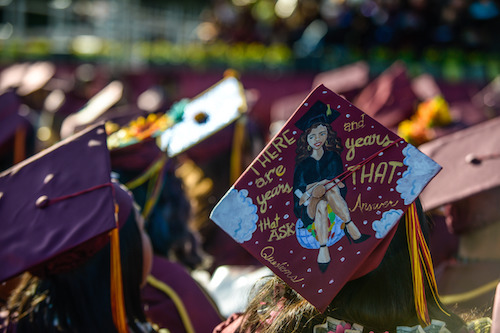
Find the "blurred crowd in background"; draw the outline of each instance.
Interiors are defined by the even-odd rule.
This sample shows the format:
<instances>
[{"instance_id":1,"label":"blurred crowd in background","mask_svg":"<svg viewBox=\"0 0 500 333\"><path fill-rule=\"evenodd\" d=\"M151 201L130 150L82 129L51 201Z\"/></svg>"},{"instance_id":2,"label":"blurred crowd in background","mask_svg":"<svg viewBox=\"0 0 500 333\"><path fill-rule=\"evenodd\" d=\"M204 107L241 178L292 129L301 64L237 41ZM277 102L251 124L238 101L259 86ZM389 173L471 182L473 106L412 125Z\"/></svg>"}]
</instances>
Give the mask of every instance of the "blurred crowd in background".
<instances>
[{"instance_id":1,"label":"blurred crowd in background","mask_svg":"<svg viewBox=\"0 0 500 333\"><path fill-rule=\"evenodd\" d=\"M0 2L1 27L0 32L1 58L6 62L21 58L56 58L66 61L90 60L103 62L116 67L145 66L186 66L200 70L229 67L241 70L325 70L359 60L370 60L373 71L381 71L396 59L406 59L413 74L424 70L449 78L491 79L500 70L498 51L499 6L497 1L487 0L476 1L454 0L440 1L304 0L234 0L159 2L143 0L111 1L55 0L37 1L25 0L7 1Z\"/></svg>"}]
</instances>

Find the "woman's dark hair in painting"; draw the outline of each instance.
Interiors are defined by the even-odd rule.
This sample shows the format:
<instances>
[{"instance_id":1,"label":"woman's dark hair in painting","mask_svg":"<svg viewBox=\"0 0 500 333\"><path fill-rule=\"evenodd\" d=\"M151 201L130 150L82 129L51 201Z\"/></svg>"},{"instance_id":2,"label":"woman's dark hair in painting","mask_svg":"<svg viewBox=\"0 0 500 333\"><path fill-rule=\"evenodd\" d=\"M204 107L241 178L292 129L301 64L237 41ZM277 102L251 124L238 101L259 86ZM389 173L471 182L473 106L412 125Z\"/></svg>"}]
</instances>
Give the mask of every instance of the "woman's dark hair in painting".
<instances>
[{"instance_id":1,"label":"woman's dark hair in painting","mask_svg":"<svg viewBox=\"0 0 500 333\"><path fill-rule=\"evenodd\" d=\"M328 132L326 141L324 145L324 149L330 151L335 151L340 155L343 150L343 146L341 140L337 135L336 131L332 129L330 124L325 123L321 122L317 122L313 124L303 132L298 140L297 144L296 153L296 164L302 161L306 158L310 156L312 152L308 149L309 145L307 141L307 138L311 131L321 125L325 126Z\"/></svg>"}]
</instances>

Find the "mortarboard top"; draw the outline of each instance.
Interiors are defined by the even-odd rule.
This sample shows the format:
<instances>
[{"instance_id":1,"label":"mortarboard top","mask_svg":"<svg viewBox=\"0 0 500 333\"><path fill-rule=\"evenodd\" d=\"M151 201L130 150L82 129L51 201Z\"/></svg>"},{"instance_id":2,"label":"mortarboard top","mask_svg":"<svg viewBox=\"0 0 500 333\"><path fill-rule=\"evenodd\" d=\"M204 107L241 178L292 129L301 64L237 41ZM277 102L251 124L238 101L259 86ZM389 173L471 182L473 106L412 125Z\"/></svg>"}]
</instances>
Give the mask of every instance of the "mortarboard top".
<instances>
[{"instance_id":1,"label":"mortarboard top","mask_svg":"<svg viewBox=\"0 0 500 333\"><path fill-rule=\"evenodd\" d=\"M92 254L109 241L108 231L116 228L115 213L115 200L119 205L118 220L123 223L131 210L132 200L131 196L111 183L109 153L106 144L106 135L103 124L90 128L64 140L18 164L0 174L0 241L2 245L0 252L0 282L8 279L28 270L34 270L34 273L59 271L62 266L77 264L76 258L84 259ZM90 246L79 247L90 240ZM71 251L78 246L78 252Z\"/></svg>"},{"instance_id":2,"label":"mortarboard top","mask_svg":"<svg viewBox=\"0 0 500 333\"><path fill-rule=\"evenodd\" d=\"M89 100L82 109L77 112L66 117L61 126L61 138L65 138L77 132L79 128L86 126L93 123L104 113L120 101L123 95L124 87L120 81L115 80L111 82Z\"/></svg>"},{"instance_id":3,"label":"mortarboard top","mask_svg":"<svg viewBox=\"0 0 500 333\"><path fill-rule=\"evenodd\" d=\"M390 128L394 127L401 121L410 117L413 112L417 98L412 89L405 64L398 61L394 63L364 88L354 100L354 104L383 125Z\"/></svg>"},{"instance_id":4,"label":"mortarboard top","mask_svg":"<svg viewBox=\"0 0 500 333\"><path fill-rule=\"evenodd\" d=\"M307 115L299 119L295 122L295 126L304 132L305 131L316 123L325 123L330 124L341 115L338 110L334 108L332 110L331 106L324 103L320 101L318 101L311 106L307 111Z\"/></svg>"},{"instance_id":5,"label":"mortarboard top","mask_svg":"<svg viewBox=\"0 0 500 333\"><path fill-rule=\"evenodd\" d=\"M158 146L153 138L148 138L134 144L118 148L110 148L112 170L118 171L141 172L147 170L153 163L161 158L166 154L162 151Z\"/></svg>"},{"instance_id":6,"label":"mortarboard top","mask_svg":"<svg viewBox=\"0 0 500 333\"><path fill-rule=\"evenodd\" d=\"M232 71L226 71L224 78L197 96L189 100L180 101L185 105L173 105L180 110L171 110L167 113L174 111L181 115L181 120L173 126L165 131L160 137L160 147L166 152L168 156L173 157L184 152L218 132L237 120L243 113L247 111L247 105L244 90L242 84Z\"/></svg>"},{"instance_id":7,"label":"mortarboard top","mask_svg":"<svg viewBox=\"0 0 500 333\"><path fill-rule=\"evenodd\" d=\"M141 205L143 217L147 219L152 211L158 199L164 184L164 173L167 163L167 157L157 144L157 137L170 126L175 123L175 120L167 114L159 114L151 113L146 116L135 117L123 126L119 126L114 120L109 120L106 124L107 131L110 133L107 143L110 150L111 162L112 170L119 173L119 178L129 189L133 191L140 187L144 188L147 187L147 191L143 191L135 192L137 202Z\"/></svg>"},{"instance_id":8,"label":"mortarboard top","mask_svg":"<svg viewBox=\"0 0 500 333\"><path fill-rule=\"evenodd\" d=\"M398 221L426 185L440 169L439 165L367 115L343 98L321 85L309 94L281 130L268 144L215 207L210 218L241 245L318 309L323 312L343 286L350 280L360 277L378 266L394 234ZM310 117L318 117L319 110L338 112L338 117L333 117L316 132L309 132L311 142L315 143L314 135L319 136L329 126L336 132L343 150L340 156L330 149L324 148L322 157L317 160L312 157L296 158L309 148L301 143L302 129ZM328 208L330 226L326 243L320 244L319 224L308 224L306 215L311 204ZM362 235L355 238L346 232L349 216ZM337 194L334 201L326 203L313 199L330 191ZM305 187L315 181L321 181L325 177L333 182L322 186ZM330 259L329 263L319 256L326 246ZM335 147L335 141L330 137L323 147ZM344 185L332 186L336 176ZM341 204L340 194L345 200L346 206Z\"/></svg>"},{"instance_id":9,"label":"mortarboard top","mask_svg":"<svg viewBox=\"0 0 500 333\"><path fill-rule=\"evenodd\" d=\"M500 151L498 144L500 137L500 116L454 133L442 137L419 146L421 150L443 166L443 170L423 192L421 196L422 203L424 210L431 210L446 204L455 202L500 186Z\"/></svg>"},{"instance_id":10,"label":"mortarboard top","mask_svg":"<svg viewBox=\"0 0 500 333\"><path fill-rule=\"evenodd\" d=\"M416 77L411 80L411 85L412 89L419 100L424 101L433 98L442 94L441 90L439 86L432 75L425 73Z\"/></svg>"},{"instance_id":11,"label":"mortarboard top","mask_svg":"<svg viewBox=\"0 0 500 333\"><path fill-rule=\"evenodd\" d=\"M155 162L165 156L164 152L160 148L157 143L157 139L163 132L174 124L176 120L168 114L154 113L136 116L122 124L116 119L109 119L106 123L106 129L109 134L107 143L111 153L111 161L113 170L139 172L146 171Z\"/></svg>"},{"instance_id":12,"label":"mortarboard top","mask_svg":"<svg viewBox=\"0 0 500 333\"><path fill-rule=\"evenodd\" d=\"M363 61L359 61L354 63L321 73L315 76L313 82L313 88L321 84L325 85L327 88L340 95L344 95L348 99L352 97L369 82L370 76L369 66L367 62Z\"/></svg>"},{"instance_id":13,"label":"mortarboard top","mask_svg":"<svg viewBox=\"0 0 500 333\"><path fill-rule=\"evenodd\" d=\"M420 100L425 101L438 97L442 97L449 106L449 112L452 119L450 123L445 126L440 126L434 129L434 133L435 137L439 137L479 123L489 119L484 104L478 102L476 98L479 94L477 90L476 84L469 83L465 82L455 83L435 79L430 74L422 74L412 80L412 89Z\"/></svg>"}]
</instances>

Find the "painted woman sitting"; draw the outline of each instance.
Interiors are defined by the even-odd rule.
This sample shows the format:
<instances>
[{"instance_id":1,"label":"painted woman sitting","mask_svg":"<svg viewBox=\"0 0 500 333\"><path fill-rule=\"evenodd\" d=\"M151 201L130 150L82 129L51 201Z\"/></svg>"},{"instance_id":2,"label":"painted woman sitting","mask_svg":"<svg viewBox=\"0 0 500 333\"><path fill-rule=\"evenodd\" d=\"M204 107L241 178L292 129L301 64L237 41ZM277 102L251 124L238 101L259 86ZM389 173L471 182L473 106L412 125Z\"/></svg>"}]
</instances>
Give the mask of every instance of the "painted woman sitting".
<instances>
[{"instance_id":1,"label":"painted woman sitting","mask_svg":"<svg viewBox=\"0 0 500 333\"><path fill-rule=\"evenodd\" d=\"M351 219L348 206L344 198L348 189L337 177L344 172L341 154L343 147L340 140L330 124L338 116L338 112L331 110L329 105L318 102L311 109L306 118L302 118L296 123L297 127L304 130L300 138L297 142L296 154L296 163L294 177L294 211L297 217L301 219L305 228L311 229L314 223L314 231L320 246L317 260L321 270L325 271L330 261L330 256L327 244L331 222L328 215L328 204L332 210L345 224L346 237L356 243L362 242L369 237L366 235L362 235Z\"/></svg>"}]
</instances>

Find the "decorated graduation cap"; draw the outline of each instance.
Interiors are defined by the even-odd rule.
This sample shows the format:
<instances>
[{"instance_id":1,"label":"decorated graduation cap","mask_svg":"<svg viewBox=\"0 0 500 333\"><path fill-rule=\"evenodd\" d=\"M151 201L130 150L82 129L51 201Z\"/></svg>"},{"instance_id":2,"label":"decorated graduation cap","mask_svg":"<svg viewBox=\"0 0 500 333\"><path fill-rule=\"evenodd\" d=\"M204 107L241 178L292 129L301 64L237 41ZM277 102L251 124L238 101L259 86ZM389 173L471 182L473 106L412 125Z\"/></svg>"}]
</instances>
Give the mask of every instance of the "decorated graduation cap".
<instances>
[{"instance_id":1,"label":"decorated graduation cap","mask_svg":"<svg viewBox=\"0 0 500 333\"><path fill-rule=\"evenodd\" d=\"M419 251L425 251L428 269L430 261L428 251L419 247L425 245L418 222L414 201L421 191L440 169L438 164L341 97L321 85L309 94L281 130L274 137L223 197L211 213L211 219L253 255L319 310L323 312L346 283L369 272L378 266L394 234L399 221L410 206L412 218L408 219L415 239L419 239L414 248L417 259ZM426 320L426 309L420 302L416 302L422 320ZM316 118L326 119L326 122L316 122Z\"/></svg>"},{"instance_id":2,"label":"decorated graduation cap","mask_svg":"<svg viewBox=\"0 0 500 333\"><path fill-rule=\"evenodd\" d=\"M141 116L134 118L125 125L121 127L111 120L106 123L107 127L107 131L111 133L108 138L107 143L110 153L112 170L118 172L120 176L120 180L124 183L126 187L133 191L141 186L146 185L148 192L143 194L135 198L142 207L142 216L147 219L152 211L154 206L158 199L164 182L164 172L167 161L167 157L157 144L156 138L166 129L174 123L174 120L166 114L159 115L151 112L147 117Z\"/></svg>"},{"instance_id":3,"label":"decorated graduation cap","mask_svg":"<svg viewBox=\"0 0 500 333\"><path fill-rule=\"evenodd\" d=\"M172 157L182 153L230 125L240 118L243 113L247 111L247 105L243 87L241 83L234 72L230 71L226 71L224 78L197 96L191 99L185 99L176 103L169 113L176 116L180 121L163 133L160 138L160 147L166 152L168 156Z\"/></svg>"},{"instance_id":4,"label":"decorated graduation cap","mask_svg":"<svg viewBox=\"0 0 500 333\"><path fill-rule=\"evenodd\" d=\"M68 138L16 165L0 174L0 241L2 245L0 252L0 282L26 271L39 275L59 273L77 266L93 255L111 240L111 288L114 320L120 332L126 332L121 328L126 327L124 314L118 236L118 226L126 220L131 210L132 200L130 194L111 182L109 152L106 146L106 133L103 125L97 125Z\"/></svg>"}]
</instances>

